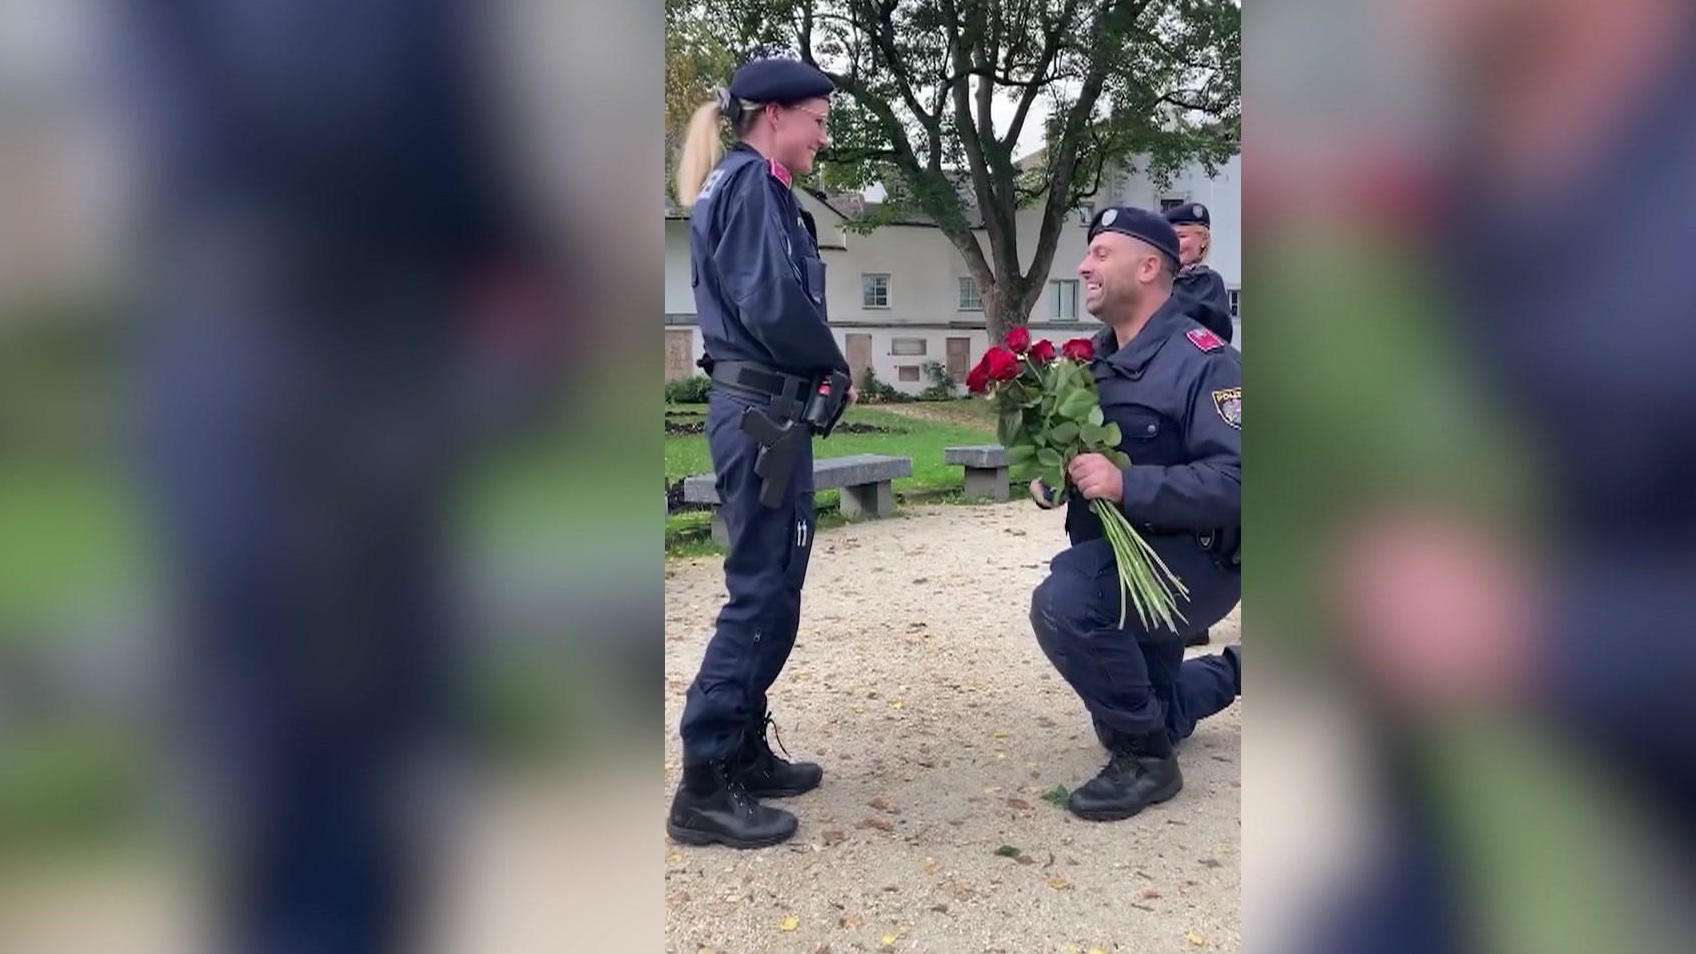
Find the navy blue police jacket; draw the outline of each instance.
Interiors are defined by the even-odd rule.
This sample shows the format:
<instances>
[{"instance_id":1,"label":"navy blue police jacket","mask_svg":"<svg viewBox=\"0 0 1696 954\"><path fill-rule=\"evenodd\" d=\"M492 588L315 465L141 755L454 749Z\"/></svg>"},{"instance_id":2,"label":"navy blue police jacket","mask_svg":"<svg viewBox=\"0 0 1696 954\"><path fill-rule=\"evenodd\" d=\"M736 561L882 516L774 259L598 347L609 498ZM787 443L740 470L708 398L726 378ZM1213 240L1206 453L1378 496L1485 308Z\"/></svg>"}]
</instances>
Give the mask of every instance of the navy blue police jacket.
<instances>
[{"instance_id":1,"label":"navy blue police jacket","mask_svg":"<svg viewBox=\"0 0 1696 954\"><path fill-rule=\"evenodd\" d=\"M1186 533L1214 535L1232 549L1241 532L1241 355L1185 314L1185 301L1173 295L1125 347L1119 347L1111 326L1094 336L1095 357L1091 365L1105 419L1120 426L1122 450L1132 462L1124 471L1121 508L1131 523L1149 534ZM1074 545L1103 536L1100 521L1076 492L1069 495L1066 529Z\"/></svg>"},{"instance_id":2,"label":"navy blue police jacket","mask_svg":"<svg viewBox=\"0 0 1696 954\"><path fill-rule=\"evenodd\" d=\"M827 324L824 265L817 246L816 229L810 215L800 208L783 169L743 142L732 148L704 182L691 213L692 282L705 351L711 360L752 360L791 374L810 376L833 370L847 372L848 365Z\"/></svg>"},{"instance_id":3,"label":"navy blue police jacket","mask_svg":"<svg viewBox=\"0 0 1696 954\"><path fill-rule=\"evenodd\" d=\"M1228 343L1232 340L1234 331L1230 311L1229 293L1221 274L1206 266L1198 264L1180 271L1174 283L1173 296L1182 299L1186 314L1193 320L1222 337Z\"/></svg>"}]
</instances>

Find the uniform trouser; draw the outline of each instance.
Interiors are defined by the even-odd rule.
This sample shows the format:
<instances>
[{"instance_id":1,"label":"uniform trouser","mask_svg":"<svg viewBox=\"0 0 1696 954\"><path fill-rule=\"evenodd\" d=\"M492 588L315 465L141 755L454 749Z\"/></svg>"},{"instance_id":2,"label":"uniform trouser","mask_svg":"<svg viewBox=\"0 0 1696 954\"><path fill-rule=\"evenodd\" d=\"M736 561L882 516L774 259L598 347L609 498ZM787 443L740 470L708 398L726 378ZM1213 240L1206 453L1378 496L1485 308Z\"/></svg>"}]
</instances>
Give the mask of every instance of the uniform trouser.
<instances>
[{"instance_id":1,"label":"uniform trouser","mask_svg":"<svg viewBox=\"0 0 1696 954\"><path fill-rule=\"evenodd\" d=\"M1227 707L1236 696L1232 663L1219 656L1184 661L1183 635L1163 627L1144 628L1131 606L1123 629L1119 626L1120 586L1110 543L1100 538L1076 545L1053 558L1050 574L1032 595L1031 620L1038 642L1054 666L1084 701L1104 745L1113 747L1116 740L1164 728L1174 743L1190 735L1198 721ZM1216 624L1240 601L1240 570L1223 565L1189 536L1161 536L1149 540L1164 561L1189 589L1190 598L1178 600L1185 633Z\"/></svg>"},{"instance_id":2,"label":"uniform trouser","mask_svg":"<svg viewBox=\"0 0 1696 954\"><path fill-rule=\"evenodd\" d=\"M696 677L688 692L680 726L685 762L717 761L733 754L745 729L766 715L766 693L783 668L794 645L799 623L801 594L813 541L812 454L810 442L801 449L780 508L767 508L758 501L761 479L753 472L760 445L740 427L740 417L749 404L715 391L710 399L706 430L730 546L724 563L728 596Z\"/></svg>"}]
</instances>

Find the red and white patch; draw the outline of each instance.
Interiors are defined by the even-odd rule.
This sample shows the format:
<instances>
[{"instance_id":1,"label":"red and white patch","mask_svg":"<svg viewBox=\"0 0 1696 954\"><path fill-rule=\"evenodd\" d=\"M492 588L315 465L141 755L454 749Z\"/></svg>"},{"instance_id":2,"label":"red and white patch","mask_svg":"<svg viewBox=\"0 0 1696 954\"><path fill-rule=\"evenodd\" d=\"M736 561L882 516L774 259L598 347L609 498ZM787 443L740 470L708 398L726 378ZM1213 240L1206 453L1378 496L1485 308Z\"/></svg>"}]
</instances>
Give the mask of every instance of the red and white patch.
<instances>
[{"instance_id":1,"label":"red and white patch","mask_svg":"<svg viewBox=\"0 0 1696 954\"><path fill-rule=\"evenodd\" d=\"M792 186L792 175L786 167L774 159L768 159L768 166L771 175L779 180L787 187Z\"/></svg>"},{"instance_id":2,"label":"red and white patch","mask_svg":"<svg viewBox=\"0 0 1696 954\"><path fill-rule=\"evenodd\" d=\"M1200 351L1209 352L1225 347L1226 343L1212 331L1204 328L1196 328L1186 332L1186 336Z\"/></svg>"}]
</instances>

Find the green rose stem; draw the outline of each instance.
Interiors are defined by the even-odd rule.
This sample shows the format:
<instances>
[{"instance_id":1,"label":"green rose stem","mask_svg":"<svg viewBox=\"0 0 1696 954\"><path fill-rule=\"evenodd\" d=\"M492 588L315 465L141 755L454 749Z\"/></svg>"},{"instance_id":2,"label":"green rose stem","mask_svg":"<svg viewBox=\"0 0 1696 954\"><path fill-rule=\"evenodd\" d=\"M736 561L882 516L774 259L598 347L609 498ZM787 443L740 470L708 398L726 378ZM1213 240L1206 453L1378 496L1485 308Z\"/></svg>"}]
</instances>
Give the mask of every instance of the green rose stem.
<instances>
[{"instance_id":1,"label":"green rose stem","mask_svg":"<svg viewBox=\"0 0 1696 954\"><path fill-rule=\"evenodd\" d=\"M1108 501L1097 499L1090 502L1091 508L1101 520L1105 536L1114 552L1117 574L1121 584L1121 612L1119 624L1122 629L1127 621L1129 604L1134 603L1144 628L1151 628L1155 619L1177 633L1177 622L1185 619L1177 607L1177 596L1189 597L1187 588L1129 522L1120 510Z\"/></svg>"}]
</instances>

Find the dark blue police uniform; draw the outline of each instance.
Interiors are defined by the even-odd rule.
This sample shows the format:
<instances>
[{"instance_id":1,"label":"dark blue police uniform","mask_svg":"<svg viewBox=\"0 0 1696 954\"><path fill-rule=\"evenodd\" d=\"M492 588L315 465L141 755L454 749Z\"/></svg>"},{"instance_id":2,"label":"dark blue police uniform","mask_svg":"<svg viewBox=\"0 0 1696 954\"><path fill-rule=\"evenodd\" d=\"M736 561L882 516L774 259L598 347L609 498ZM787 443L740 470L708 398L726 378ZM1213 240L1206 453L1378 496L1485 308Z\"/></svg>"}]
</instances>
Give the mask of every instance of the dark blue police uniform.
<instances>
[{"instance_id":1,"label":"dark blue police uniform","mask_svg":"<svg viewBox=\"0 0 1696 954\"><path fill-rule=\"evenodd\" d=\"M1096 335L1093 368L1106 420L1118 424L1123 437L1120 448L1133 462L1124 472L1123 511L1190 591L1178 607L1189 627L1208 627L1227 615L1240 599L1241 421L1241 357L1216 336L1185 316L1183 300L1170 297L1131 341L1119 348L1112 327ZM1030 618L1043 651L1084 701L1107 748L1162 727L1173 742L1189 736L1198 720L1228 706L1237 693L1238 677L1233 659L1217 656L1184 662L1182 635L1162 627L1146 630L1132 613L1120 629L1121 588L1111 547L1087 501L1072 494L1065 525L1073 546L1053 559L1050 575L1034 593Z\"/></svg>"},{"instance_id":2,"label":"dark blue police uniform","mask_svg":"<svg viewBox=\"0 0 1696 954\"><path fill-rule=\"evenodd\" d=\"M1193 320L1222 337L1228 343L1233 339L1234 329L1231 318L1229 294L1222 276L1205 264L1199 262L1179 269L1172 290L1173 296L1182 300L1185 314ZM1210 213L1204 204L1187 203L1168 210L1164 217L1173 225L1197 225L1210 228Z\"/></svg>"},{"instance_id":3,"label":"dark blue police uniform","mask_svg":"<svg viewBox=\"0 0 1696 954\"><path fill-rule=\"evenodd\" d=\"M709 404L707 435L730 544L724 564L729 595L687 700L681 724L685 761L717 761L732 754L748 726L764 724L767 691L783 667L797 636L801 593L813 539L812 466L810 445L795 464L781 508L767 508L758 501L760 480L753 471L760 445L739 426L744 409L766 405L758 393L715 386ZM746 144L737 144L708 177L694 207L691 226L692 278L706 353L713 362L748 362L807 381L822 373L847 370L847 363L826 322L824 272L810 216L799 207L783 171Z\"/></svg>"}]
</instances>

